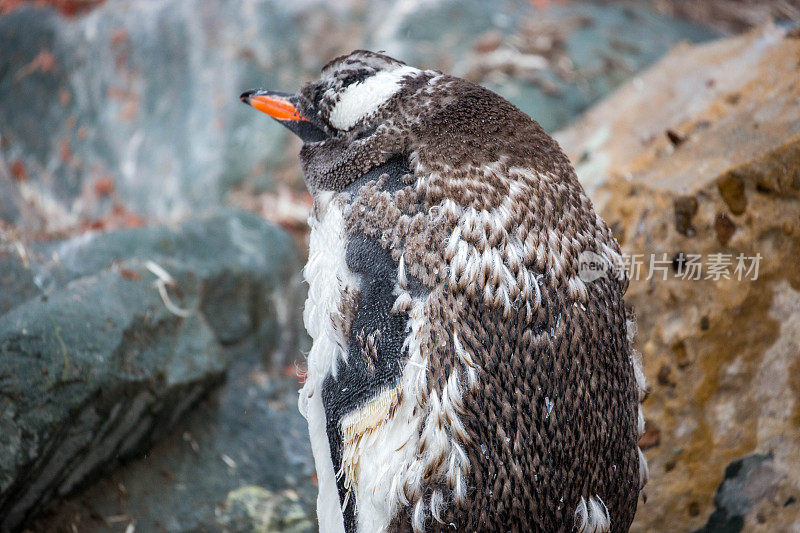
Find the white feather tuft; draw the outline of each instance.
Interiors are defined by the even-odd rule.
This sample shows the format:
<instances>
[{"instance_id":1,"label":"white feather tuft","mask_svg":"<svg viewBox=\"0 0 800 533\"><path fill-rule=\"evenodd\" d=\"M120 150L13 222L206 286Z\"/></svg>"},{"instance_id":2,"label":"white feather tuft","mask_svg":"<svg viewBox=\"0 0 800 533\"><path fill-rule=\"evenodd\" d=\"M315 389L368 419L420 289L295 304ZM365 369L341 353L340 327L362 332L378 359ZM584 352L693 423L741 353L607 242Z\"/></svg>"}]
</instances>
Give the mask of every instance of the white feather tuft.
<instances>
[{"instance_id":1,"label":"white feather tuft","mask_svg":"<svg viewBox=\"0 0 800 533\"><path fill-rule=\"evenodd\" d=\"M649 468L645 457L641 449L637 445L637 449L639 458L639 471L640 485L639 487L640 491L644 488L647 483L649 479Z\"/></svg>"},{"instance_id":2,"label":"white feather tuft","mask_svg":"<svg viewBox=\"0 0 800 533\"><path fill-rule=\"evenodd\" d=\"M355 274L346 267L346 247L345 224L342 209L333 196L316 201L321 204L319 211L322 218L310 217L309 258L304 271L304 276L310 287L303 314L306 329L314 341L308 359L308 376L311 381L321 383L330 374L336 377L338 358L346 358L345 341L342 332L336 330L331 317L340 313L339 307L344 290L357 290L359 281Z\"/></svg>"},{"instance_id":3,"label":"white feather tuft","mask_svg":"<svg viewBox=\"0 0 800 533\"><path fill-rule=\"evenodd\" d=\"M611 527L611 520L609 516L608 510L601 498L597 495L591 497L587 503L582 496L576 508L574 519L574 528L577 533L607 533Z\"/></svg>"}]
</instances>

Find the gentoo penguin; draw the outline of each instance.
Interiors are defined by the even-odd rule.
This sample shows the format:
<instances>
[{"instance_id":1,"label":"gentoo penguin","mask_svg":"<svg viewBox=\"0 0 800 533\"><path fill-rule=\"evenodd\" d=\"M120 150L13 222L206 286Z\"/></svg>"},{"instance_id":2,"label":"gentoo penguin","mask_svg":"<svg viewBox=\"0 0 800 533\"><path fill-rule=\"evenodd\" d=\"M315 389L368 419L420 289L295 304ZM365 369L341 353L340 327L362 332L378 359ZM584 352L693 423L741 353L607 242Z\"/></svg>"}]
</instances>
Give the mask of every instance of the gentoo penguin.
<instances>
[{"instance_id":1,"label":"gentoo penguin","mask_svg":"<svg viewBox=\"0 0 800 533\"><path fill-rule=\"evenodd\" d=\"M619 246L585 194L565 154L535 121L493 92L453 76L412 67L382 54L359 50L328 62L318 79L294 94L260 90L243 93L242 100L276 119L303 139L300 157L305 182L313 197L309 258L304 273L310 288L303 318L313 341L299 404L308 423L319 483L318 518L321 532L446 531L628 531L647 477L646 462L636 443L644 428L640 405L645 386L638 356L632 349L623 297L628 281L624 273L586 281L579 274L579 256L588 251L614 266L621 263Z\"/></svg>"}]
</instances>

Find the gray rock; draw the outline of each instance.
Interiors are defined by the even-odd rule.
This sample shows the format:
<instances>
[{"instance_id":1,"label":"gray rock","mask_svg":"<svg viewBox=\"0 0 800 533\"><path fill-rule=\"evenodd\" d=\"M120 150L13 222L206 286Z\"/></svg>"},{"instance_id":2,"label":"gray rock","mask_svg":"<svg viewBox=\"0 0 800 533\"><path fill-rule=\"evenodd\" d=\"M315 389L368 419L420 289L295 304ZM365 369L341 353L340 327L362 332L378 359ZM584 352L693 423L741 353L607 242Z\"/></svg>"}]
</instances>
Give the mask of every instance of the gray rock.
<instances>
[{"instance_id":1,"label":"gray rock","mask_svg":"<svg viewBox=\"0 0 800 533\"><path fill-rule=\"evenodd\" d=\"M3 126L1 153L6 161L23 160L31 178L26 186L42 197L41 207L49 225L56 228L74 225L75 216L97 218L107 213L112 203L119 202L134 211L153 217L188 215L193 209L218 205L226 187L252 172L255 165L267 159L274 163L284 159L281 130L265 127L266 121L237 101L242 89L262 85L282 87L286 78L295 80L299 60L286 52L297 39L291 11L260 2L210 3L198 9L197 3L185 0L163 3L127 0L107 3L81 17L67 19L48 9L25 7L0 17L0 38L4 51L0 56L0 122ZM111 198L94 198L91 184L108 176L114 179L115 191Z\"/></svg>"},{"instance_id":2,"label":"gray rock","mask_svg":"<svg viewBox=\"0 0 800 533\"><path fill-rule=\"evenodd\" d=\"M122 529L134 523L137 531L166 531L172 533L215 531L250 533L256 531L310 532L316 529L314 510L316 491L313 480L314 469L306 423L297 410L297 384L295 380L265 372L261 361L244 353L236 357L225 383L200 402L193 411L144 457L126 464L74 497L70 498L30 526L35 532L70 531L73 524L83 533L105 532L113 524Z\"/></svg>"},{"instance_id":3,"label":"gray rock","mask_svg":"<svg viewBox=\"0 0 800 533\"><path fill-rule=\"evenodd\" d=\"M30 269L26 267L19 251L26 253L22 243L18 245L0 245L0 288L0 317L20 303L33 297L39 293L33 280L33 274Z\"/></svg>"},{"instance_id":4,"label":"gray rock","mask_svg":"<svg viewBox=\"0 0 800 533\"><path fill-rule=\"evenodd\" d=\"M234 349L263 354L273 349L287 325L278 323L278 312L270 302L276 298L292 302L286 282L297 268L289 237L252 214L227 212L211 217L189 221L175 228L148 228L99 234L89 233L64 241L28 245L25 251L28 268L15 263L6 248L0 259L14 268L11 297L5 296L0 323L0 530L13 529L57 499L66 495L86 480L140 453L173 427L186 410L223 377ZM156 274L163 270L174 280L159 289ZM229 314L225 319L218 316L223 309Z\"/></svg>"},{"instance_id":5,"label":"gray rock","mask_svg":"<svg viewBox=\"0 0 800 533\"><path fill-rule=\"evenodd\" d=\"M744 518L756 503L769 494L775 492L775 486L782 476L773 467L772 463L773 457L769 454L753 454L731 463L725 470L724 478L717 490L714 500L715 509L706 524L694 533L737 533L744 528Z\"/></svg>"}]
</instances>

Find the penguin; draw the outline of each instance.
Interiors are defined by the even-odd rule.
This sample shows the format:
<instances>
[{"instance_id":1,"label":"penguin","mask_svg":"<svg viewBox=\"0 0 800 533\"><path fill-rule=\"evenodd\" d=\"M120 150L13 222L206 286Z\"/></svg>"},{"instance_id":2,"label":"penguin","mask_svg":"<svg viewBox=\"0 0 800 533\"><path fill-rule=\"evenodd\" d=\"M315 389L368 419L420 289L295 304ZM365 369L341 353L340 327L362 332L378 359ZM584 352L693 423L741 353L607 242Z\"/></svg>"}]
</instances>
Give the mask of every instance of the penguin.
<instances>
[{"instance_id":1,"label":"penguin","mask_svg":"<svg viewBox=\"0 0 800 533\"><path fill-rule=\"evenodd\" d=\"M647 475L647 464L637 442L645 427L640 405L646 388L639 355L631 346L633 320L622 299L629 281L623 268L590 280L581 274L580 258L588 252L608 265L622 264L619 245L583 190L566 155L539 124L497 94L462 79L433 70L417 69L381 53L359 50L329 61L318 78L295 94L255 89L241 95L242 101L274 118L303 139L299 160L312 198L304 323L313 341L298 407L308 422L319 487L317 510L320 531L345 533L462 531L621 532L629 530Z\"/></svg>"}]
</instances>

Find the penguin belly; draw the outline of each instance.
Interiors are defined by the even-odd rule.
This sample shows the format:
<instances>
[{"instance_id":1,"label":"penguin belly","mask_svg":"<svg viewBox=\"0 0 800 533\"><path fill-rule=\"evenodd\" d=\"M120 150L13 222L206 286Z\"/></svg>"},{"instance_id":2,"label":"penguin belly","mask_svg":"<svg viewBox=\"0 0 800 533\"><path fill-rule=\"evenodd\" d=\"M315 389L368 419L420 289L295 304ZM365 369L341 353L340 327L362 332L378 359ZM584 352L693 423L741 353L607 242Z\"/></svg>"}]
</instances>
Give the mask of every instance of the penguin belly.
<instances>
[{"instance_id":1,"label":"penguin belly","mask_svg":"<svg viewBox=\"0 0 800 533\"><path fill-rule=\"evenodd\" d=\"M343 353L341 335L336 331L330 318L338 309L342 293L357 286L357 280L345 266L345 254L344 223L341 207L334 201L332 193L319 198L314 214L310 218L309 259L303 273L309 287L303 315L305 326L313 341L308 357L308 369L306 381L300 392L299 405L300 411L307 420L318 482L317 512L320 530L324 532L341 533L345 531L336 482L336 475L327 434L326 417L322 399L322 383Z\"/></svg>"},{"instance_id":2,"label":"penguin belly","mask_svg":"<svg viewBox=\"0 0 800 533\"><path fill-rule=\"evenodd\" d=\"M309 259L304 274L310 288L304 312L304 321L314 343L308 357L308 376L300 395L300 410L308 420L319 485L318 510L320 531L373 532L388 529L398 503L389 496L389 485L407 463L402 448L416 430L408 405L403 403L403 379L407 356L406 340L409 332L409 314L392 310L397 294L398 264L378 240L346 227L345 212L361 185L382 178L383 186L392 189L403 186L402 176L409 172L404 158L395 158L367 173L341 192L321 194L310 220ZM409 379L415 379L419 370L414 368Z\"/></svg>"}]
</instances>

